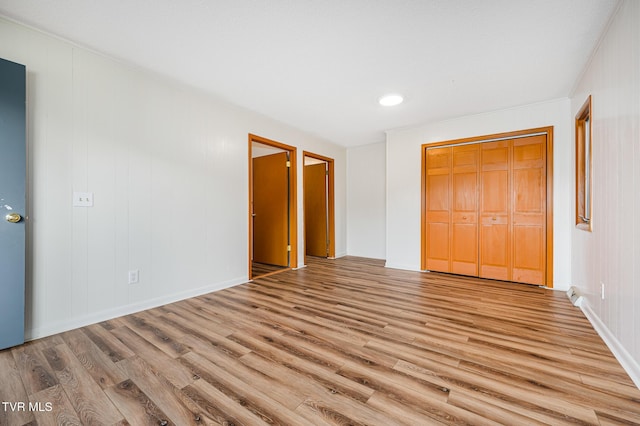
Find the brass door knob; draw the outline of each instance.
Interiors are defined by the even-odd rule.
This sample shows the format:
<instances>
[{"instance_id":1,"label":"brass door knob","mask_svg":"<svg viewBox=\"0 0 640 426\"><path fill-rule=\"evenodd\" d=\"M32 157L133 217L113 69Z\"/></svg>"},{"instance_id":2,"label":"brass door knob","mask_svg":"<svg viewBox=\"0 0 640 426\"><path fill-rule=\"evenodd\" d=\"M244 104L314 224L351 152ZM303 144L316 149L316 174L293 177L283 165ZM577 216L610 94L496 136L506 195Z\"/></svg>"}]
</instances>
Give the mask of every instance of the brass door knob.
<instances>
[{"instance_id":1,"label":"brass door knob","mask_svg":"<svg viewBox=\"0 0 640 426\"><path fill-rule=\"evenodd\" d=\"M6 221L13 223L17 223L21 221L22 220L22 216L20 214L16 213L10 213L5 216Z\"/></svg>"}]
</instances>

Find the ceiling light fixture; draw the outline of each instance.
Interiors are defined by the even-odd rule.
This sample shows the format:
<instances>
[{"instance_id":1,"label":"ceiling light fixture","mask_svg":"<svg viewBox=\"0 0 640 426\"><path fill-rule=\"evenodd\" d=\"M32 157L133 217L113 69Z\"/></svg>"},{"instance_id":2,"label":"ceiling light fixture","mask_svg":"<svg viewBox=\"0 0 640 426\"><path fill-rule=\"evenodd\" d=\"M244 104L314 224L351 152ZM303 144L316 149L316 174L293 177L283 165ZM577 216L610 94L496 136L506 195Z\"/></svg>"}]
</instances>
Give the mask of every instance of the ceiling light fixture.
<instances>
[{"instance_id":1,"label":"ceiling light fixture","mask_svg":"<svg viewBox=\"0 0 640 426\"><path fill-rule=\"evenodd\" d=\"M382 96L379 100L379 104L385 106L393 106L398 105L403 102L403 98L401 95L395 94L390 94L388 95Z\"/></svg>"}]
</instances>

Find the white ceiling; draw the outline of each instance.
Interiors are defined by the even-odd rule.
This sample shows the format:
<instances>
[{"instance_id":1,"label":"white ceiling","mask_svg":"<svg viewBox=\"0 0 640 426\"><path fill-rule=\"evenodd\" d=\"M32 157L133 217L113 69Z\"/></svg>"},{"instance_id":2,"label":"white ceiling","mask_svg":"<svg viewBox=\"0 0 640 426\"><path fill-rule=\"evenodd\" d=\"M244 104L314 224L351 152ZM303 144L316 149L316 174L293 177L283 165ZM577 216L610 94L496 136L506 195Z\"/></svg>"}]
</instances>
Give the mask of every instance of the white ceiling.
<instances>
[{"instance_id":1,"label":"white ceiling","mask_svg":"<svg viewBox=\"0 0 640 426\"><path fill-rule=\"evenodd\" d=\"M111 0L0 0L0 14L108 55L170 77L340 145L352 146L384 141L384 130L569 96L619 0ZM398 107L379 107L376 100L388 91L404 94L405 102Z\"/></svg>"}]
</instances>

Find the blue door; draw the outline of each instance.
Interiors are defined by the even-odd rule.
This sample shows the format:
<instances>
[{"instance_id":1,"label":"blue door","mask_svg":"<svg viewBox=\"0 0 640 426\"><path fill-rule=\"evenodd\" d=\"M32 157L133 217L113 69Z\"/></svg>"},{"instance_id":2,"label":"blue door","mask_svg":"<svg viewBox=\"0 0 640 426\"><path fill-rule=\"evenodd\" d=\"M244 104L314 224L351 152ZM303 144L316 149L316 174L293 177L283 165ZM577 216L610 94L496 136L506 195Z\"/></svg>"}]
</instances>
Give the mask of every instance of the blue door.
<instances>
[{"instance_id":1,"label":"blue door","mask_svg":"<svg viewBox=\"0 0 640 426\"><path fill-rule=\"evenodd\" d=\"M25 268L25 222L26 184L26 73L25 66L2 59L0 59L0 349L18 345L24 342Z\"/></svg>"}]
</instances>

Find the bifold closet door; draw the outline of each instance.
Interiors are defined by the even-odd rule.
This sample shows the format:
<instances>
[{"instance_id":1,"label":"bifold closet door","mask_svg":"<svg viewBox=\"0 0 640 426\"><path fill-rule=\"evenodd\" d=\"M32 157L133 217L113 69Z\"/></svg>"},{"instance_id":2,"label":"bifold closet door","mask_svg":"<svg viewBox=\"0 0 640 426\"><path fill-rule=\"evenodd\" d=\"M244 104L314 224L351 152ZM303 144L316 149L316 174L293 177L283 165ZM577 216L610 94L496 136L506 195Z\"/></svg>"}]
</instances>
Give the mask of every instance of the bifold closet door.
<instances>
[{"instance_id":1,"label":"bifold closet door","mask_svg":"<svg viewBox=\"0 0 640 426\"><path fill-rule=\"evenodd\" d=\"M430 149L426 150L426 180L425 184L426 194L426 266L428 270L443 272L451 272L450 250L451 212L451 183L452 147Z\"/></svg>"},{"instance_id":2,"label":"bifold closet door","mask_svg":"<svg viewBox=\"0 0 640 426\"><path fill-rule=\"evenodd\" d=\"M457 274L478 276L478 193L479 145L475 144L452 147L452 186L451 243L451 272Z\"/></svg>"},{"instance_id":3,"label":"bifold closet door","mask_svg":"<svg viewBox=\"0 0 640 426\"><path fill-rule=\"evenodd\" d=\"M546 200L547 175L546 164L546 135L540 135L513 140L513 149L512 184L513 188L512 211L512 281L541 285L546 284L546 215L547 211Z\"/></svg>"},{"instance_id":4,"label":"bifold closet door","mask_svg":"<svg viewBox=\"0 0 640 426\"><path fill-rule=\"evenodd\" d=\"M480 188L480 277L541 285L545 285L546 275L546 135L539 135L483 144L481 149Z\"/></svg>"},{"instance_id":5,"label":"bifold closet door","mask_svg":"<svg viewBox=\"0 0 640 426\"><path fill-rule=\"evenodd\" d=\"M428 270L478 276L478 230L477 226L478 192L478 169L479 147L475 145L427 149L426 162L426 224L427 238L426 245Z\"/></svg>"},{"instance_id":6,"label":"bifold closet door","mask_svg":"<svg viewBox=\"0 0 640 426\"><path fill-rule=\"evenodd\" d=\"M546 221L547 211L546 200L547 174L546 165L547 135L537 135L490 142L426 149L425 162L425 230L426 270L541 285L546 284Z\"/></svg>"},{"instance_id":7,"label":"bifold closet door","mask_svg":"<svg viewBox=\"0 0 640 426\"><path fill-rule=\"evenodd\" d=\"M511 146L510 141L481 143L480 198L480 230L479 277L506 280L510 280L511 256L510 192Z\"/></svg>"}]
</instances>

